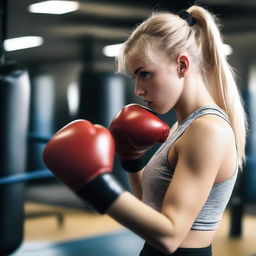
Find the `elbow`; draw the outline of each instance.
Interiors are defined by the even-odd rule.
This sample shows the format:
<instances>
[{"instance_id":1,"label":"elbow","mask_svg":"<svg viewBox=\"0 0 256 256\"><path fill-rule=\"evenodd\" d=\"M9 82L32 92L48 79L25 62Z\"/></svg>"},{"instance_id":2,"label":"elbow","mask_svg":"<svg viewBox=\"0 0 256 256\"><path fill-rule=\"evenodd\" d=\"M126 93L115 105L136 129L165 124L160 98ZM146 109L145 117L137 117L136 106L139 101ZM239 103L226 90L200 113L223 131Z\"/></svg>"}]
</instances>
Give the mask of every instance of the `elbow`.
<instances>
[{"instance_id":1,"label":"elbow","mask_svg":"<svg viewBox=\"0 0 256 256\"><path fill-rule=\"evenodd\" d=\"M165 244L162 246L162 250L161 248L162 253L163 253L167 255L173 254L178 248L178 245L170 244Z\"/></svg>"},{"instance_id":2,"label":"elbow","mask_svg":"<svg viewBox=\"0 0 256 256\"><path fill-rule=\"evenodd\" d=\"M169 255L174 253L178 248L179 247L179 243L178 242L173 240L173 239L168 238L164 238L159 241L157 246L155 247L164 254Z\"/></svg>"}]
</instances>

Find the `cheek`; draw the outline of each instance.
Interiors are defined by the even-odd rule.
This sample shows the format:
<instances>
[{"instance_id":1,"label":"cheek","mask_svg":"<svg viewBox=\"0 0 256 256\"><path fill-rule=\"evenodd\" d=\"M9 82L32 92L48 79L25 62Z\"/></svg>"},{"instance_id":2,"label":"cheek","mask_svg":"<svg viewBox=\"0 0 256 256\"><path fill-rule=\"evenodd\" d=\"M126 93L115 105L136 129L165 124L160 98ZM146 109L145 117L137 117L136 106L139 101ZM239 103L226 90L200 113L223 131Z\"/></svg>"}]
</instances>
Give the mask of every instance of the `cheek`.
<instances>
[{"instance_id":1,"label":"cheek","mask_svg":"<svg viewBox=\"0 0 256 256\"><path fill-rule=\"evenodd\" d=\"M169 79L165 81L166 82L162 84L163 86L161 91L161 95L159 98L162 104L163 104L161 110L162 113L160 114L163 114L167 112L175 106L181 95L183 90L183 86L179 79L178 80L174 78L175 79Z\"/></svg>"},{"instance_id":2,"label":"cheek","mask_svg":"<svg viewBox=\"0 0 256 256\"><path fill-rule=\"evenodd\" d=\"M169 77L164 83L163 85L165 89L163 91L164 96L168 98L169 98L170 102L171 100L172 102L177 100L181 94L182 90L182 84L181 84L179 79L176 79L176 77Z\"/></svg>"},{"instance_id":3,"label":"cheek","mask_svg":"<svg viewBox=\"0 0 256 256\"><path fill-rule=\"evenodd\" d=\"M181 83L178 81L173 81L173 82L169 84L169 89L168 87L169 95L173 97L172 98L176 99L179 98L180 94L181 96L182 88L183 88Z\"/></svg>"}]
</instances>

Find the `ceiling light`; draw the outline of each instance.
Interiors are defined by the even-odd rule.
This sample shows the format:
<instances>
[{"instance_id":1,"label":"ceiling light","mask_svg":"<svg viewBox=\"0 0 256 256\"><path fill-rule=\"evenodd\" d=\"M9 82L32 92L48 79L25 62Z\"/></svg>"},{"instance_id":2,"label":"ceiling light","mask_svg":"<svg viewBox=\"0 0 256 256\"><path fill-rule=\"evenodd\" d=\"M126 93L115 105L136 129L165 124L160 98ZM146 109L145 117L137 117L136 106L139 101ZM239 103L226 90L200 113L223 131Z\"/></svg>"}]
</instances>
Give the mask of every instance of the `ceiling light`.
<instances>
[{"instance_id":1,"label":"ceiling light","mask_svg":"<svg viewBox=\"0 0 256 256\"><path fill-rule=\"evenodd\" d=\"M63 14L75 11L79 8L79 3L75 1L43 1L45 2L34 3L36 4L31 4L28 8L30 12L35 13L55 14Z\"/></svg>"},{"instance_id":2,"label":"ceiling light","mask_svg":"<svg viewBox=\"0 0 256 256\"><path fill-rule=\"evenodd\" d=\"M10 39L6 39L4 42L4 49L7 51L12 51L29 48L35 47L39 46L43 44L43 38L38 36L26 36L22 37L19 37Z\"/></svg>"},{"instance_id":3,"label":"ceiling light","mask_svg":"<svg viewBox=\"0 0 256 256\"><path fill-rule=\"evenodd\" d=\"M115 44L113 45L109 45L104 47L103 50L103 54L108 57L113 57L117 56L123 44Z\"/></svg>"}]
</instances>

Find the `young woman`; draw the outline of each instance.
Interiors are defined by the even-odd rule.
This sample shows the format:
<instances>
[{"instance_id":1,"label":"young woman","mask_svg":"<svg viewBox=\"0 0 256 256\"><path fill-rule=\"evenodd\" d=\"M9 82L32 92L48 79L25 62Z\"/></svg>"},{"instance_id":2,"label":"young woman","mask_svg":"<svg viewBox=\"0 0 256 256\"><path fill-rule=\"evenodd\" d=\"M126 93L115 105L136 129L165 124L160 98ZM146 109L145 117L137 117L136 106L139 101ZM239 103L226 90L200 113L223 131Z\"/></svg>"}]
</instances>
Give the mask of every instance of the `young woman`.
<instances>
[{"instance_id":1,"label":"young woman","mask_svg":"<svg viewBox=\"0 0 256 256\"><path fill-rule=\"evenodd\" d=\"M223 42L214 16L202 7L194 6L178 14L166 13L155 13L135 29L125 44L117 60L119 72L131 74L135 80L135 95L142 97L150 109L159 114L164 114L173 108L177 117L177 122L171 130L169 137L152 158L150 162L141 171L129 174L134 193L140 199L151 208L143 207L134 202L119 199L113 204L108 213L144 237L147 241L140 255L144 256L174 254L170 255L211 255L211 245L215 232L228 201L235 183L238 169L242 164L245 158L246 118L241 99L234 78L232 71L223 53ZM129 209L134 219L126 216L125 210L115 210L118 209ZM159 214L149 210L155 208Z\"/></svg>"},{"instance_id":2,"label":"young woman","mask_svg":"<svg viewBox=\"0 0 256 256\"><path fill-rule=\"evenodd\" d=\"M213 16L202 7L194 6L178 15L169 13L155 13L136 28L127 41L118 59L118 72L129 73L135 78L135 95L142 97L150 109L159 114L164 114L173 108L177 117L177 121L168 134L168 127L147 109L135 104L125 106L113 120L110 128L111 134L104 128L86 121L73 122L62 129L53 137L44 150L44 161L51 170L82 198L88 200L101 212L109 214L113 218L145 239L145 244L139 256L186 255L210 256L214 235L230 197L236 180L238 170L242 165L245 158L246 119L240 96L231 70L223 54L221 37ZM128 171L131 183L135 196L121 188L110 174L114 148L113 137L116 145L116 153L121 157L124 168ZM164 142L143 169L141 157L152 141Z\"/></svg>"}]
</instances>

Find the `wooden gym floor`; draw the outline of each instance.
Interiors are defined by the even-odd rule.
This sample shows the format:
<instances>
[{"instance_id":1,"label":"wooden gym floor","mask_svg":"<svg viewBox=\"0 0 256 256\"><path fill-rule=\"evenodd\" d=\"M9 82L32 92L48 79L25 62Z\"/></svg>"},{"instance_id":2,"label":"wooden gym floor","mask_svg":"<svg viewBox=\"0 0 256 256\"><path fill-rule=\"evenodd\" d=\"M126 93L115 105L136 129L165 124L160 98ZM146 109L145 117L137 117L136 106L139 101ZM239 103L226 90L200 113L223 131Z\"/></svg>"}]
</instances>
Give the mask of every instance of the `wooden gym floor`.
<instances>
[{"instance_id":1,"label":"wooden gym floor","mask_svg":"<svg viewBox=\"0 0 256 256\"><path fill-rule=\"evenodd\" d=\"M25 203L25 209L26 215L36 216L38 214L46 213L46 216L33 218L26 218L24 229L24 241L21 247L13 256L32 256L46 255L45 249L41 245L54 244L61 246L66 242L66 246L71 241L79 241L84 244L91 245L81 253L68 253L66 249L60 253L52 249L47 251L47 256L73 256L77 255L90 256L94 256L107 255L105 251L108 245L111 241L115 244L116 248L112 249L117 253L108 256L137 256L136 254L141 248L143 241L125 228L106 215L99 215L95 213L82 210L60 207L31 203ZM229 227L229 212L226 211L217 232L213 246L213 256L256 256L256 216L246 215L243 221L243 234L241 238L237 239L232 239L228 237ZM125 254L120 251L120 247L126 247L132 249ZM62 223L62 219L56 219L58 213L64 217ZM70 243L69 247L79 247L74 243ZM92 253L97 250L99 253Z\"/></svg>"}]
</instances>

